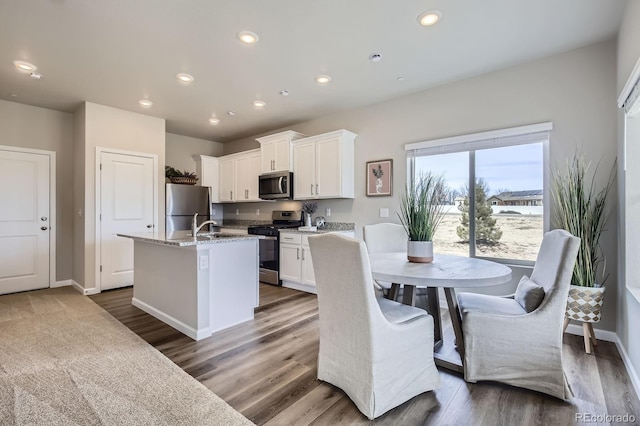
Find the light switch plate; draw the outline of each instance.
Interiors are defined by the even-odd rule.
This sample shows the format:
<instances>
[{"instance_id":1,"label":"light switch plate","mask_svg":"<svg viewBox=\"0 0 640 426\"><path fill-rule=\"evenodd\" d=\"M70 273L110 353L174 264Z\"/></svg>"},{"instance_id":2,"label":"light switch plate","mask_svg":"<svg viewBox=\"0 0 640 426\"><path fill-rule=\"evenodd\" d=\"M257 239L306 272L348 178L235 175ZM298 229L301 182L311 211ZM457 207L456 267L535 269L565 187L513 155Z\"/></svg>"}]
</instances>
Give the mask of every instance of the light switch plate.
<instances>
[{"instance_id":1,"label":"light switch plate","mask_svg":"<svg viewBox=\"0 0 640 426\"><path fill-rule=\"evenodd\" d=\"M379 217L384 218L388 218L389 216L389 209L387 208L380 208L379 213Z\"/></svg>"},{"instance_id":2,"label":"light switch plate","mask_svg":"<svg viewBox=\"0 0 640 426\"><path fill-rule=\"evenodd\" d=\"M209 268L209 259L208 255L200 255L199 258L199 269L203 270Z\"/></svg>"},{"instance_id":3,"label":"light switch plate","mask_svg":"<svg viewBox=\"0 0 640 426\"><path fill-rule=\"evenodd\" d=\"M331 210L330 208L326 208L325 211L325 216L330 217L331 215Z\"/></svg>"}]
</instances>

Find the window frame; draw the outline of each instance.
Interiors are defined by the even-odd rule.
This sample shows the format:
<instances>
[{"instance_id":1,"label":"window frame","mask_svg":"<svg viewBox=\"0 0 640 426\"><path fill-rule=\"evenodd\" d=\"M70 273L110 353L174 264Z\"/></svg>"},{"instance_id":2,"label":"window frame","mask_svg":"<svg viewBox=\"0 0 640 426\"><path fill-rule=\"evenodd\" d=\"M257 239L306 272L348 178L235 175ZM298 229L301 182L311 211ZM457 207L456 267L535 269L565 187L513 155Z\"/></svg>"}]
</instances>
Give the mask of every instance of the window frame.
<instances>
[{"instance_id":1,"label":"window frame","mask_svg":"<svg viewBox=\"0 0 640 426\"><path fill-rule=\"evenodd\" d=\"M415 161L416 157L458 152L467 152L469 156L469 178L468 187L475 192L476 162L475 153L479 150L537 143L542 143L543 155L543 200L547 200L543 205L543 233L550 231L550 159L549 154L550 134L553 127L553 122L545 122L535 124L455 136L405 144L407 167L406 183L412 188L415 183L416 172ZM476 252L475 229L475 213L474 220L470 220L469 227L469 234L475 237L469 239L469 257L488 260L504 264L520 266L533 266L536 261L528 260L479 256ZM470 196L469 212L475 212L475 196Z\"/></svg>"}]
</instances>

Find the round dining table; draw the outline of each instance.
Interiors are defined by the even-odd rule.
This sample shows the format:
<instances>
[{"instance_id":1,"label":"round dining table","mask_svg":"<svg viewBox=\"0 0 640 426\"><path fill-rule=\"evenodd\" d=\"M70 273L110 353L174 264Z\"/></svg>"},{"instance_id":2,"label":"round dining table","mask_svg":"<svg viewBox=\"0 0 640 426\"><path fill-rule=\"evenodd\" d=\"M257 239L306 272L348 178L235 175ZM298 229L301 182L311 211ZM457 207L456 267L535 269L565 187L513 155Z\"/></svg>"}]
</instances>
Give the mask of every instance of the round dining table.
<instances>
[{"instance_id":1,"label":"round dining table","mask_svg":"<svg viewBox=\"0 0 640 426\"><path fill-rule=\"evenodd\" d=\"M464 352L464 337L462 333L461 320L454 289L459 288L471 289L503 284L511 280L512 271L508 266L488 260L453 255L435 254L433 262L429 263L416 263L408 261L405 252L369 254L373 280L394 283L390 292L391 298L396 298L394 289L400 285L404 286L403 295L403 303L413 305L415 300L416 287L422 287L427 289L427 310L434 320L434 356L436 364L455 371L463 372ZM439 301L438 288L443 288L455 338L455 342L460 359L452 359L451 354L439 351L443 346L442 320Z\"/></svg>"}]
</instances>

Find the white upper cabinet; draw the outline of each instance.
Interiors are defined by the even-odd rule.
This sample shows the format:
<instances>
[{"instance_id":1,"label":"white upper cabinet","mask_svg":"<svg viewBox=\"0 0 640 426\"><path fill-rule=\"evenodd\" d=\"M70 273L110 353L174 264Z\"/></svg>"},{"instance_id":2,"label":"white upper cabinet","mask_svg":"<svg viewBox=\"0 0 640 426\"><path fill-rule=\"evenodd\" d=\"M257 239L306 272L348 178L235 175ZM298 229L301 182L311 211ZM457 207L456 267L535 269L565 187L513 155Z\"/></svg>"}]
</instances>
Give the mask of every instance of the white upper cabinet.
<instances>
[{"instance_id":1,"label":"white upper cabinet","mask_svg":"<svg viewBox=\"0 0 640 426\"><path fill-rule=\"evenodd\" d=\"M245 201L260 201L258 188L259 182L260 167L261 157L260 150L253 150L243 153L248 155L239 156L236 160L236 190L237 194L236 201L242 202Z\"/></svg>"},{"instance_id":2,"label":"white upper cabinet","mask_svg":"<svg viewBox=\"0 0 640 426\"><path fill-rule=\"evenodd\" d=\"M220 203L220 191L219 168L219 158L203 155L197 155L193 157L196 163L196 173L199 177L199 185L210 187L210 193L211 203Z\"/></svg>"},{"instance_id":3,"label":"white upper cabinet","mask_svg":"<svg viewBox=\"0 0 640 426\"><path fill-rule=\"evenodd\" d=\"M279 171L290 171L292 168L292 142L305 137L305 135L292 131L287 131L255 139L260 143L261 159L261 173L267 173Z\"/></svg>"},{"instance_id":4,"label":"white upper cabinet","mask_svg":"<svg viewBox=\"0 0 640 426\"><path fill-rule=\"evenodd\" d=\"M260 171L261 154L259 149L256 149L222 157L219 158L219 175L220 189L219 202L246 202L263 201L259 198L258 187L258 178Z\"/></svg>"},{"instance_id":5,"label":"white upper cabinet","mask_svg":"<svg viewBox=\"0 0 640 426\"><path fill-rule=\"evenodd\" d=\"M354 142L357 135L346 130L340 130L298 140L293 143L294 200L329 198L354 198Z\"/></svg>"},{"instance_id":6,"label":"white upper cabinet","mask_svg":"<svg viewBox=\"0 0 640 426\"><path fill-rule=\"evenodd\" d=\"M230 202L234 201L235 183L235 166L236 162L234 157L221 157L219 160L219 183L220 187L219 200L221 202Z\"/></svg>"}]
</instances>

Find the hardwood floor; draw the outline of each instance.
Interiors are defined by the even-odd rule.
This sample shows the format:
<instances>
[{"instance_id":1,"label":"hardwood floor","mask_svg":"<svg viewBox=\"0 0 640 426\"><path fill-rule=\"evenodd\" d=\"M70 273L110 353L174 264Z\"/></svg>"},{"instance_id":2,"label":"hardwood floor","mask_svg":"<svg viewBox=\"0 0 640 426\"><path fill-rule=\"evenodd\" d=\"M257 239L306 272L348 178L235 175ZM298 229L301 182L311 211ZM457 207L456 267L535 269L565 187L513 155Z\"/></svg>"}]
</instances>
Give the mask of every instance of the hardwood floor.
<instances>
[{"instance_id":1,"label":"hardwood floor","mask_svg":"<svg viewBox=\"0 0 640 426\"><path fill-rule=\"evenodd\" d=\"M461 375L440 369L442 383L439 389L419 395L372 422L362 415L348 397L339 389L315 379L318 347L318 314L316 296L284 288L260 284L260 307L256 309L254 320L220 332L209 338L196 342L131 305L132 287L109 291L90 297L99 305L248 418L258 425L333 425L351 424L430 425L566 425L576 423L576 413L595 415L633 415L638 422L640 404L614 343L599 341L592 355L585 354L582 337L565 334L564 347L566 374L575 395L571 401L565 402L534 392L489 382L474 384L466 383Z\"/></svg>"}]
</instances>

